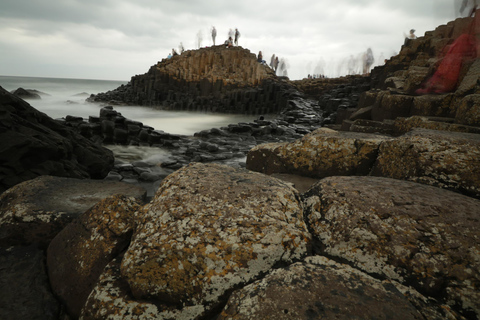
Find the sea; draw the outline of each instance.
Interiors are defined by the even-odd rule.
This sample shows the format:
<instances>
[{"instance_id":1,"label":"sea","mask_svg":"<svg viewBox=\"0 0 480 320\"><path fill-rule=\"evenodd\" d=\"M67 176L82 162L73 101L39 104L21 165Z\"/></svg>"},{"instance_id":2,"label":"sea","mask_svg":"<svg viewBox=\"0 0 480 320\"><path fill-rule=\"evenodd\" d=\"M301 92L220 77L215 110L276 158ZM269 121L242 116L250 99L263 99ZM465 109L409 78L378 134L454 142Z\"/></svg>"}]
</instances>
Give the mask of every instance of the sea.
<instances>
[{"instance_id":1,"label":"sea","mask_svg":"<svg viewBox=\"0 0 480 320\"><path fill-rule=\"evenodd\" d=\"M40 92L41 99L26 100L30 105L54 119L64 118L68 115L82 117L87 120L89 116L98 116L100 110L105 104L85 102L90 95L115 89L129 81L82 79L58 78L11 76L0 76L0 86L10 92L19 88L36 90ZM190 135L206 129L217 128L240 122L252 122L256 116L226 114L160 110L155 108L131 105L133 106L113 106L115 110L119 112L128 119L139 121L146 125L171 134ZM128 147L110 146L118 160L147 160L153 157L158 157L160 150L151 148L139 147ZM164 153L161 158L168 155Z\"/></svg>"}]
</instances>

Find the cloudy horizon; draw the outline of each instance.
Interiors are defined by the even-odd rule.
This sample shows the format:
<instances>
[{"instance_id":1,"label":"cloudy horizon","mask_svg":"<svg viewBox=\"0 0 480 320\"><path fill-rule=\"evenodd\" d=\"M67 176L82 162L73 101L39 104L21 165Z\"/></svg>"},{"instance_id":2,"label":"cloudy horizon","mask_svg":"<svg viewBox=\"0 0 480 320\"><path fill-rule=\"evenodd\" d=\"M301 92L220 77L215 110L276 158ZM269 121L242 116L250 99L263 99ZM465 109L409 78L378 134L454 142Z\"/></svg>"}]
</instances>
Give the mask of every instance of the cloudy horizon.
<instances>
[{"instance_id":1,"label":"cloudy horizon","mask_svg":"<svg viewBox=\"0 0 480 320\"><path fill-rule=\"evenodd\" d=\"M321 0L315 2L303 0L291 1L282 0L261 2L248 0L230 3L218 0L193 1L189 0L82 0L3 0L0 15L0 75L113 80L127 81L134 75L146 73L150 67L165 57L182 43L186 50L197 49L200 35L202 47L212 45L210 30L213 25L217 30L217 44L222 43L228 36L228 30L238 28L241 33L239 45L256 54L261 50L266 61L274 54L287 61L289 78L296 80L313 73L321 73L330 76L338 76L345 72L344 64L351 56L358 57L370 47L373 51L377 65L399 52L405 36L412 27L419 36L459 17L458 7L461 0L405 0L401 1L381 0L338 0L334 2Z\"/></svg>"}]
</instances>

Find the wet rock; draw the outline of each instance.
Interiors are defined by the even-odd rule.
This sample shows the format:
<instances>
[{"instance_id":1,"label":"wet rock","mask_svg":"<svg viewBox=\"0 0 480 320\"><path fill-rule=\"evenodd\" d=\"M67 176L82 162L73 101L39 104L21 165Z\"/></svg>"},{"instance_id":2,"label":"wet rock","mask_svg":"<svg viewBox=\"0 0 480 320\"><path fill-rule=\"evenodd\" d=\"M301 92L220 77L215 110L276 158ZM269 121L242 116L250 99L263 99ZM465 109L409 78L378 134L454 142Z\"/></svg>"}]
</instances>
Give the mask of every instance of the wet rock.
<instances>
[{"instance_id":1,"label":"wet rock","mask_svg":"<svg viewBox=\"0 0 480 320\"><path fill-rule=\"evenodd\" d=\"M134 212L140 209L140 203L133 198L118 195L114 195L101 201L80 216L66 227L53 239L48 248L47 258L49 277L52 288L56 295L62 302L71 316L78 318L81 310L104 268L107 264L128 246L134 226L133 221Z\"/></svg>"},{"instance_id":2,"label":"wet rock","mask_svg":"<svg viewBox=\"0 0 480 320\"><path fill-rule=\"evenodd\" d=\"M41 97L35 90L31 90L20 88L18 88L12 92L12 94L22 99L28 100L31 99L41 99Z\"/></svg>"},{"instance_id":3,"label":"wet rock","mask_svg":"<svg viewBox=\"0 0 480 320\"><path fill-rule=\"evenodd\" d=\"M386 141L380 146L378 158L372 171L372 175L408 180L453 190L475 197L480 198L480 136L475 134L429 130L425 129L415 129L410 132L395 139Z\"/></svg>"},{"instance_id":4,"label":"wet rock","mask_svg":"<svg viewBox=\"0 0 480 320\"><path fill-rule=\"evenodd\" d=\"M480 201L450 191L411 182L377 177L329 177L318 182L304 195L306 219L312 233L317 240L316 249L318 253L341 259L369 274L396 281L414 288L424 295L432 297L456 310L466 316L475 318L480 315L480 297L478 289L480 284L480 262L478 258L480 251Z\"/></svg>"},{"instance_id":5,"label":"wet rock","mask_svg":"<svg viewBox=\"0 0 480 320\"><path fill-rule=\"evenodd\" d=\"M385 136L348 132L339 132L325 128L321 128L305 136L301 139L290 143L265 144L254 147L249 151L247 159L247 169L268 174L277 173L285 173L301 175L314 178L319 178L336 175L365 175L369 173L375 161L380 143L389 139Z\"/></svg>"},{"instance_id":6,"label":"wet rock","mask_svg":"<svg viewBox=\"0 0 480 320\"><path fill-rule=\"evenodd\" d=\"M206 310L211 310L218 306L231 290L258 278L275 266L296 261L309 253L309 234L303 221L301 202L298 193L292 188L279 180L255 173L220 165L195 163L187 166L168 176L162 183L151 203L136 214L136 228L130 245L121 263L121 274L128 283L135 299L152 299L171 306L204 306Z\"/></svg>"},{"instance_id":7,"label":"wet rock","mask_svg":"<svg viewBox=\"0 0 480 320\"><path fill-rule=\"evenodd\" d=\"M55 320L59 319L61 306L50 290L45 263L44 252L33 247L0 248L0 314L2 319L36 319Z\"/></svg>"},{"instance_id":8,"label":"wet rock","mask_svg":"<svg viewBox=\"0 0 480 320\"><path fill-rule=\"evenodd\" d=\"M144 189L121 182L107 181L83 180L57 177L43 176L19 184L0 195L0 246L25 245L36 243L45 248L51 240L69 223L76 217L83 213L99 201L114 194L121 194L133 197L143 202L146 193Z\"/></svg>"},{"instance_id":9,"label":"wet rock","mask_svg":"<svg viewBox=\"0 0 480 320\"><path fill-rule=\"evenodd\" d=\"M113 166L113 154L108 150L91 142L73 130L38 111L21 99L0 88L0 164L0 193L21 182L43 175L51 175L78 178L86 178L101 179L105 177Z\"/></svg>"},{"instance_id":10,"label":"wet rock","mask_svg":"<svg viewBox=\"0 0 480 320\"><path fill-rule=\"evenodd\" d=\"M303 262L295 263L284 269L278 269L273 271L263 279L255 282L233 293L218 319L350 319L354 318L365 319L437 319L449 317L455 318L449 308L444 306L430 307L423 301L427 298L417 294L416 305L422 306L418 310L402 292L408 289L393 281L380 281L352 267L332 261L324 257L317 256L308 258Z\"/></svg>"}]
</instances>

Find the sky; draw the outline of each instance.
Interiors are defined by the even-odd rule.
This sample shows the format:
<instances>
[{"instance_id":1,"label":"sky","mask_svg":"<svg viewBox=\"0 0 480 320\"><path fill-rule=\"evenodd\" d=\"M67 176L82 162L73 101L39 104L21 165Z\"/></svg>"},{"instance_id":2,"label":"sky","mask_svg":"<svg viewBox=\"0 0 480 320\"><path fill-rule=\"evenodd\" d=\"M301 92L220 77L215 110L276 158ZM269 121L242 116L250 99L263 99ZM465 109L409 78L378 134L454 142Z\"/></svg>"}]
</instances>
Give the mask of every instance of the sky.
<instances>
[{"instance_id":1,"label":"sky","mask_svg":"<svg viewBox=\"0 0 480 320\"><path fill-rule=\"evenodd\" d=\"M228 38L228 30L238 28L240 34L239 45L256 54L261 50L268 63L272 54L284 59L288 67L288 76L293 80L304 78L309 74L322 74L331 77L344 75L346 62L351 57L357 58L371 47L377 65L399 52L405 36L413 28L419 37L441 25L459 17L458 7L461 0L245 0L238 1L210 0L0 0L0 75L111 80L128 81L134 75L146 73L150 67L165 58L182 43L186 50L192 50L212 45L211 29L214 25L217 30L217 44L222 43Z\"/></svg>"}]
</instances>

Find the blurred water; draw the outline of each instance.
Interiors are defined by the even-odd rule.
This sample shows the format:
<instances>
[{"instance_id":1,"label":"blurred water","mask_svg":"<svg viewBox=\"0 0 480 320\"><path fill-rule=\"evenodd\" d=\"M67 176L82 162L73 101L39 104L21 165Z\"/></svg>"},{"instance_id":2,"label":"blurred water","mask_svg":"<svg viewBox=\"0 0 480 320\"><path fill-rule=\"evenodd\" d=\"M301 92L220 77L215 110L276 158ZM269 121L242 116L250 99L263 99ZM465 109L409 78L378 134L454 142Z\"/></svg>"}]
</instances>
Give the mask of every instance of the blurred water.
<instances>
[{"instance_id":1,"label":"blurred water","mask_svg":"<svg viewBox=\"0 0 480 320\"><path fill-rule=\"evenodd\" d=\"M101 105L84 102L89 95L112 90L128 82L100 80L23 77L0 76L0 86L10 92L20 87L26 89L33 89L42 92L40 100L28 100L29 104L53 118L62 118L68 115L83 117L98 116ZM133 106L113 106L116 110L129 119L135 120L159 130L174 134L191 135L201 130L224 126L233 123L254 121L255 117L242 115L202 113L159 110L147 107Z\"/></svg>"}]
</instances>

